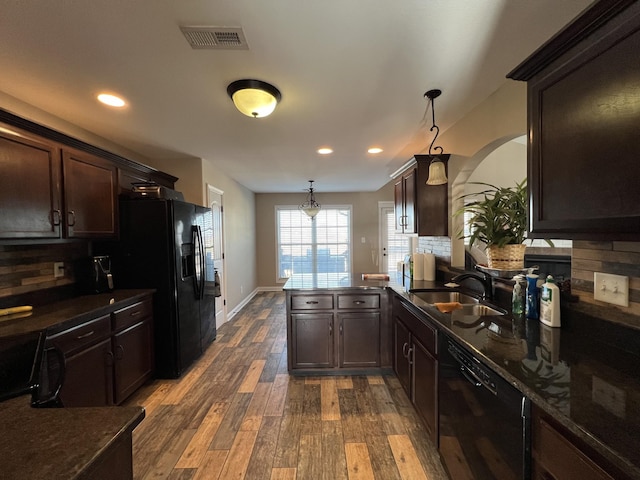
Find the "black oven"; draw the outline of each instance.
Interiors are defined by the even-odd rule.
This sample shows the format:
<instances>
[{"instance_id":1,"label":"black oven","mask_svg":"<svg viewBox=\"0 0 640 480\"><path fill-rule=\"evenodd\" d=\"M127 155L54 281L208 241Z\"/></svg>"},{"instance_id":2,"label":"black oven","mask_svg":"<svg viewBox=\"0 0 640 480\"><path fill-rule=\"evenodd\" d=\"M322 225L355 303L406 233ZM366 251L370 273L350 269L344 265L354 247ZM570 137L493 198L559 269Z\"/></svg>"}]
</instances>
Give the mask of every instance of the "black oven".
<instances>
[{"instance_id":1,"label":"black oven","mask_svg":"<svg viewBox=\"0 0 640 480\"><path fill-rule=\"evenodd\" d=\"M530 479L530 400L514 387L490 369L462 346L445 335L440 335L439 356L439 450L442 461L452 479L471 478L478 480L489 479Z\"/></svg>"}]
</instances>

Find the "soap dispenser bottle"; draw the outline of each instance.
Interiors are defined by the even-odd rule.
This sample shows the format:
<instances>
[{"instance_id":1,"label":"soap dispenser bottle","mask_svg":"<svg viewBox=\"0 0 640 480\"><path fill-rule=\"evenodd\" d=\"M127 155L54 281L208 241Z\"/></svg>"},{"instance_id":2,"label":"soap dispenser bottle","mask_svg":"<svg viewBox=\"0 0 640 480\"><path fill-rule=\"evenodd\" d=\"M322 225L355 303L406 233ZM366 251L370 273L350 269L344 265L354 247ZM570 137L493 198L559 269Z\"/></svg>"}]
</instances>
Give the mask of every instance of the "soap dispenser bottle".
<instances>
[{"instance_id":1,"label":"soap dispenser bottle","mask_svg":"<svg viewBox=\"0 0 640 480\"><path fill-rule=\"evenodd\" d=\"M525 309L526 317L532 319L539 319L539 289L537 283L539 276L536 274L527 274L526 277L527 284L526 295L526 307Z\"/></svg>"},{"instance_id":2,"label":"soap dispenser bottle","mask_svg":"<svg viewBox=\"0 0 640 480\"><path fill-rule=\"evenodd\" d=\"M551 327L560 327L560 291L552 276L548 275L545 283L541 286L540 305L540 322Z\"/></svg>"}]
</instances>

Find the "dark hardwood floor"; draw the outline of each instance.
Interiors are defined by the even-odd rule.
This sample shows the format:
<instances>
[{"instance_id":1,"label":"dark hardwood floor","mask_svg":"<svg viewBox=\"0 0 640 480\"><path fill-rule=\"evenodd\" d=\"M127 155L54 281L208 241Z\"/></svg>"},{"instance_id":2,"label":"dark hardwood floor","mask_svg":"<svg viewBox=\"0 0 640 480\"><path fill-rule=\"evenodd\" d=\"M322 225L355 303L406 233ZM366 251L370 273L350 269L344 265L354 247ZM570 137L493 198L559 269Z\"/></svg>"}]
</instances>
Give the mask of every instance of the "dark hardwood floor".
<instances>
[{"instance_id":1,"label":"dark hardwood floor","mask_svg":"<svg viewBox=\"0 0 640 480\"><path fill-rule=\"evenodd\" d=\"M178 380L156 380L144 386L126 403L144 405L147 416L134 432L134 478L139 479L163 478L172 479L320 479L439 480L445 478L436 450L395 376L324 376L308 377L290 376L287 371L285 295L280 292L259 293L233 320L218 328L218 336L198 362Z\"/></svg>"}]
</instances>

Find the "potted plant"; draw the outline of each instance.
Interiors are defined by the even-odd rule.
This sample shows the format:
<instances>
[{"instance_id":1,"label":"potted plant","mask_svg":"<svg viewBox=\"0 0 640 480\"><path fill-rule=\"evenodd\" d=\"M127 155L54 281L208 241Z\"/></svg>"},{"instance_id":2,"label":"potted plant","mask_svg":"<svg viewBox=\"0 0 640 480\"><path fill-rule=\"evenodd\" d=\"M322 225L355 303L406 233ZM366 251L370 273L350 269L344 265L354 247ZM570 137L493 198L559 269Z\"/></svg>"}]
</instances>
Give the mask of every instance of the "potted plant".
<instances>
[{"instance_id":1,"label":"potted plant","mask_svg":"<svg viewBox=\"0 0 640 480\"><path fill-rule=\"evenodd\" d=\"M470 182L488 187L480 192L464 195L465 205L455 215L470 213L468 221L469 234L465 235L463 230L459 238L469 238L470 246L481 241L486 247L489 268L508 270L524 269L524 254L526 247L523 243L526 238L527 230L527 194L526 179L511 187L500 187L482 182Z\"/></svg>"}]
</instances>

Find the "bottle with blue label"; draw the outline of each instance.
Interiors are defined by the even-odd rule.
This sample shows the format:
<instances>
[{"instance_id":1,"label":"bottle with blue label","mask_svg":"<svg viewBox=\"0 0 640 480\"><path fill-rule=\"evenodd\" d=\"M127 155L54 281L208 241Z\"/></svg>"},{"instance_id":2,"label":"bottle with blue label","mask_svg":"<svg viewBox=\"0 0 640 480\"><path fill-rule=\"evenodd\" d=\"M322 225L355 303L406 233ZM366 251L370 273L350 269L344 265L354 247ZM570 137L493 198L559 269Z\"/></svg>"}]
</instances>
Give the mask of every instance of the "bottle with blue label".
<instances>
[{"instance_id":1,"label":"bottle with blue label","mask_svg":"<svg viewBox=\"0 0 640 480\"><path fill-rule=\"evenodd\" d=\"M555 283L553 278L550 274L541 288L540 303L540 322L551 327L560 327L560 293L559 288Z\"/></svg>"},{"instance_id":2,"label":"bottle with blue label","mask_svg":"<svg viewBox=\"0 0 640 480\"><path fill-rule=\"evenodd\" d=\"M533 319L539 319L539 289L537 283L539 276L531 273L526 275L527 284L526 297L526 317Z\"/></svg>"}]
</instances>

